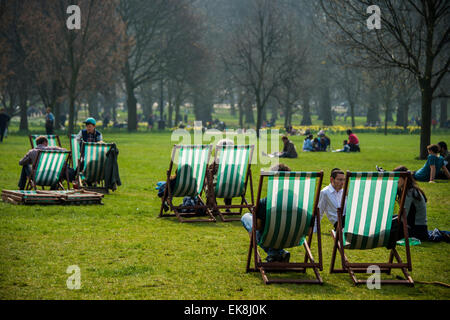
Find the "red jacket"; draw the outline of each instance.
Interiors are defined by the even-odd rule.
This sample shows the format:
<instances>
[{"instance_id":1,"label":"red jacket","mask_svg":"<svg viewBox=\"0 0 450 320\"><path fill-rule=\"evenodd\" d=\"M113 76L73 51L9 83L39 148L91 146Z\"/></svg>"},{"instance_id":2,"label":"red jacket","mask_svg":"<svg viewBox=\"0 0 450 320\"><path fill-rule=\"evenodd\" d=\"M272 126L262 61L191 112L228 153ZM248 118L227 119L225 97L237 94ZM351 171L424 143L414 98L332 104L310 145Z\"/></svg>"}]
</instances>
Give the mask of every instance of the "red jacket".
<instances>
[{"instance_id":1,"label":"red jacket","mask_svg":"<svg viewBox=\"0 0 450 320\"><path fill-rule=\"evenodd\" d=\"M359 144L359 141L356 135L352 133L352 134L349 135L348 144Z\"/></svg>"}]
</instances>

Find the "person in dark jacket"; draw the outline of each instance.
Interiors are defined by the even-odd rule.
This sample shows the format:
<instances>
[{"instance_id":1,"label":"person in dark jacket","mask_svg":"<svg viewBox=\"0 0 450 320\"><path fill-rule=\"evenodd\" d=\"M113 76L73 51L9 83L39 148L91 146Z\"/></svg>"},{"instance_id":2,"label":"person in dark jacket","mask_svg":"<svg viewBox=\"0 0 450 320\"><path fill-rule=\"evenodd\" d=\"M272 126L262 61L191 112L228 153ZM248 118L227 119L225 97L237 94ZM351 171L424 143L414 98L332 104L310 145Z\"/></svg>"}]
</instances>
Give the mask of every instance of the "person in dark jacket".
<instances>
[{"instance_id":1,"label":"person in dark jacket","mask_svg":"<svg viewBox=\"0 0 450 320\"><path fill-rule=\"evenodd\" d=\"M287 136L283 135L282 139L284 146L282 152L276 152L272 155L270 155L271 157L288 158L297 158L298 156L295 146L292 141L289 140ZM264 151L262 155L267 155Z\"/></svg>"},{"instance_id":2,"label":"person in dark jacket","mask_svg":"<svg viewBox=\"0 0 450 320\"><path fill-rule=\"evenodd\" d=\"M0 142L3 142L3 139L9 122L11 118L6 112L7 111L3 108L1 108L0 111Z\"/></svg>"}]
</instances>

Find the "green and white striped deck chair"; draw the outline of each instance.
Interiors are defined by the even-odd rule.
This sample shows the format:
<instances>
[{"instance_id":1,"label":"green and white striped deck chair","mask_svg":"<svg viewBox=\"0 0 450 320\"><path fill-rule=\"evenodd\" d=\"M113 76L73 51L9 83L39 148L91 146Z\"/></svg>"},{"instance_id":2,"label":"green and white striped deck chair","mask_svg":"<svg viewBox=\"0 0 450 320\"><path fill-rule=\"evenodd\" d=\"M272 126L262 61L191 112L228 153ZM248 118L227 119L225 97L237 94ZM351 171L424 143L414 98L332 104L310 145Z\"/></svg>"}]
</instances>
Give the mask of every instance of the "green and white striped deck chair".
<instances>
[{"instance_id":1,"label":"green and white striped deck chair","mask_svg":"<svg viewBox=\"0 0 450 320\"><path fill-rule=\"evenodd\" d=\"M257 225L256 213L260 204L261 193L264 177L268 178L265 221L264 229L257 244L256 229L253 227L247 262L247 271L260 271L263 279L264 283L310 283L323 284L319 271L323 269L320 230L320 217L318 209L318 201L324 172L261 172L256 208L253 214L253 226ZM305 249L304 262L298 263L262 262L256 244L263 247L277 249L291 248L303 245ZM316 279L269 279L266 273L270 271L285 272L304 272L309 268L313 269ZM319 261L315 262L310 248L312 241L314 225L317 225L318 251ZM255 269L250 269L252 251L254 251Z\"/></svg>"},{"instance_id":2,"label":"green and white striped deck chair","mask_svg":"<svg viewBox=\"0 0 450 320\"><path fill-rule=\"evenodd\" d=\"M64 168L67 164L68 158L70 154L70 151L48 150L40 150L32 167L32 171L28 180L26 189L29 190L34 189L35 191L37 186L42 186L43 189L46 186L53 186L58 187L64 189L61 182L62 178L61 174L62 174ZM66 175L66 181L68 178Z\"/></svg>"},{"instance_id":3,"label":"green and white striped deck chair","mask_svg":"<svg viewBox=\"0 0 450 320\"><path fill-rule=\"evenodd\" d=\"M169 168L167 172L167 182L159 216L162 217L176 216L180 222L215 222L216 220L209 209L205 204L201 197L205 184L206 174L207 168L211 154L212 145L175 145L172 152L172 156ZM182 205L175 206L171 200L175 197L190 197L198 199L196 204L192 206ZM172 191L170 180L172 169L177 159L178 165L176 171L176 181ZM167 201L170 209L175 214L163 214L163 209ZM202 216L206 214L209 219L183 219L189 217Z\"/></svg>"},{"instance_id":4,"label":"green and white striped deck chair","mask_svg":"<svg viewBox=\"0 0 450 320\"><path fill-rule=\"evenodd\" d=\"M70 136L70 140L71 152L72 156L71 158L72 164L72 168L76 171L81 154L80 149L80 144L78 140L76 138L77 135L73 134L71 135Z\"/></svg>"},{"instance_id":5,"label":"green and white striped deck chair","mask_svg":"<svg viewBox=\"0 0 450 320\"><path fill-rule=\"evenodd\" d=\"M405 196L405 189L400 198L398 221L402 224L397 229L403 228L406 246L407 263L403 263L395 247L395 239L389 239L393 236L399 237L391 231L395 203L397 195L399 179L410 179L410 172L347 172L341 208L345 206L345 224L343 228L340 222L343 214L339 207L338 212L338 226L336 232L332 232L335 241L330 272L335 273L349 272L354 284L368 283L366 280L357 280L354 273L367 273L367 267L378 266L381 272L390 273L392 268L398 268L402 270L407 280L381 280L381 283L413 285L413 281L407 272L412 270L407 229L406 214L403 209ZM344 253L345 250L366 250L392 246L388 263L350 263ZM341 255L342 269L334 269L337 250ZM397 263L392 263L395 256ZM345 199L348 190L347 201Z\"/></svg>"},{"instance_id":6,"label":"green and white striped deck chair","mask_svg":"<svg viewBox=\"0 0 450 320\"><path fill-rule=\"evenodd\" d=\"M57 146L61 147L61 144L60 139L58 135L41 135L47 138L48 142L48 146ZM30 143L32 148L34 148L38 145L36 145L36 140L40 135L30 135L29 137Z\"/></svg>"},{"instance_id":7,"label":"green and white striped deck chair","mask_svg":"<svg viewBox=\"0 0 450 320\"><path fill-rule=\"evenodd\" d=\"M251 163L254 149L254 145L241 145L235 146L223 145L216 147L215 151L214 164L218 164L216 175L216 180L214 183L214 173L212 169L216 167L211 165L211 169L208 175L208 188L214 191L213 195L208 194L214 198L210 202L214 207L214 213L218 213L223 221L239 221L241 218L224 218L228 215L242 215L242 210L246 208L251 210L254 202L253 187L251 171ZM217 198L231 199L237 197L242 199L239 205L218 205ZM245 197L249 178L250 180L251 203L249 204ZM231 212L230 209L240 209L239 212ZM224 209L227 211L220 210Z\"/></svg>"},{"instance_id":8,"label":"green and white striped deck chair","mask_svg":"<svg viewBox=\"0 0 450 320\"><path fill-rule=\"evenodd\" d=\"M111 143L83 142L81 148L84 148L84 153L83 158L81 158L77 166L78 178L80 184L85 190L98 191L104 193L108 193L108 189L104 186L105 166L107 158L107 154L113 144Z\"/></svg>"}]
</instances>

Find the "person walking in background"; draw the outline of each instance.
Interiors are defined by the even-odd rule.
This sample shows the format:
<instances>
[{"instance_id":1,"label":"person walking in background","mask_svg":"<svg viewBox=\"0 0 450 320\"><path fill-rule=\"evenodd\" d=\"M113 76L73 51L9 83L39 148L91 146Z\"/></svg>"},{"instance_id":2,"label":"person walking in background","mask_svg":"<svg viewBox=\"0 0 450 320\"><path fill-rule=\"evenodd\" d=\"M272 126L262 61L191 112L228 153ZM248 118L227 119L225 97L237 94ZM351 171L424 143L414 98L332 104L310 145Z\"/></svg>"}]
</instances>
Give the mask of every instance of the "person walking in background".
<instances>
[{"instance_id":1,"label":"person walking in background","mask_svg":"<svg viewBox=\"0 0 450 320\"><path fill-rule=\"evenodd\" d=\"M51 110L52 109L48 108L46 110L45 122L45 126L47 135L52 135L54 134L54 130L55 118L53 114L52 115Z\"/></svg>"},{"instance_id":2,"label":"person walking in background","mask_svg":"<svg viewBox=\"0 0 450 320\"><path fill-rule=\"evenodd\" d=\"M0 111L0 142L3 142L3 139L6 133L6 129L7 131L8 124L11 118L6 112L5 108L1 108Z\"/></svg>"},{"instance_id":3,"label":"person walking in background","mask_svg":"<svg viewBox=\"0 0 450 320\"><path fill-rule=\"evenodd\" d=\"M353 130L348 129L347 131L347 135L349 136L348 140L348 144L350 147L350 151L353 152L360 152L359 140L357 136L351 131Z\"/></svg>"}]
</instances>

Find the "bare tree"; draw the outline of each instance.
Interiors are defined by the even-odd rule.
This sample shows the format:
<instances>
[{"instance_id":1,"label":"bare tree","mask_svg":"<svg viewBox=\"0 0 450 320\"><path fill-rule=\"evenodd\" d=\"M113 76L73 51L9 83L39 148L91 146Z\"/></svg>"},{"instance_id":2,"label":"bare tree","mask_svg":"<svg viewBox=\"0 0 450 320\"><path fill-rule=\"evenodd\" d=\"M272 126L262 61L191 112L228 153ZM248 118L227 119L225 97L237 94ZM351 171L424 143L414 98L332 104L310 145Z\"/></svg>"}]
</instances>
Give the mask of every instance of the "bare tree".
<instances>
[{"instance_id":1,"label":"bare tree","mask_svg":"<svg viewBox=\"0 0 450 320\"><path fill-rule=\"evenodd\" d=\"M284 38L286 29L282 17L278 1L262 0L251 0L249 6L245 12L241 12L242 19L238 24L232 37L231 50L232 54L225 59L230 71L233 75L236 82L241 86L251 91L256 105L257 115L256 124L257 136L262 124L264 109L277 87L279 87L287 75L288 64L282 55L282 42Z\"/></svg>"},{"instance_id":2,"label":"bare tree","mask_svg":"<svg viewBox=\"0 0 450 320\"><path fill-rule=\"evenodd\" d=\"M349 53L355 52L355 56L362 63L370 57L374 63L369 67L390 68L402 68L412 73L418 82L421 90L421 117L420 158L423 159L427 157L426 146L430 143L431 133L431 123L432 101L443 78L449 69L450 63L449 37L450 29L450 3L445 0L411 0L401 1L385 0L375 1L381 12L381 28L372 30L367 27L367 21L370 16L366 13L368 7L374 4L373 1L361 0L336 1L330 0L321 0L320 4L323 14L326 18L323 23L327 27L327 33L337 44L349 49ZM339 32L335 34L336 27Z\"/></svg>"}]
</instances>

